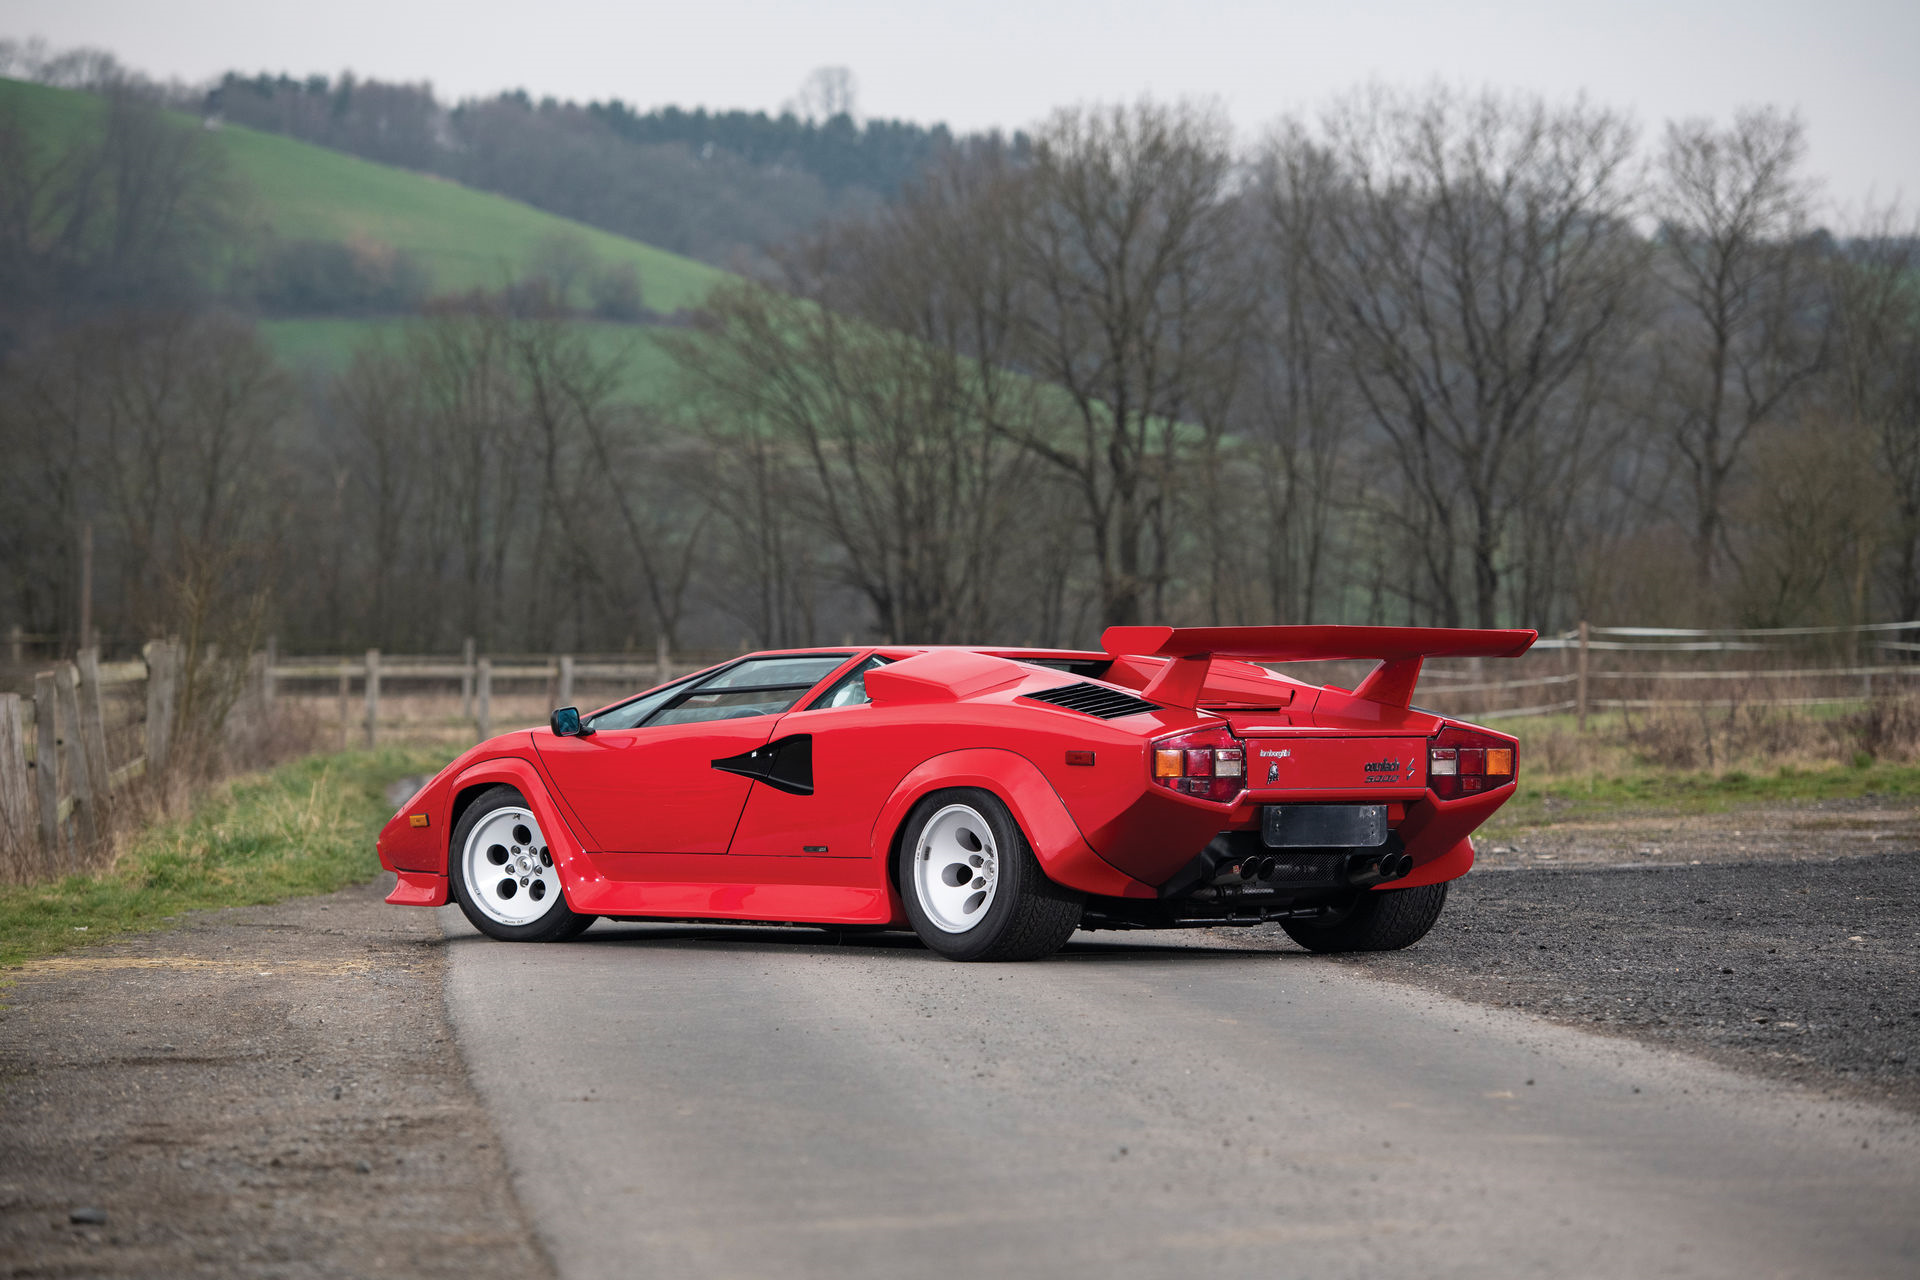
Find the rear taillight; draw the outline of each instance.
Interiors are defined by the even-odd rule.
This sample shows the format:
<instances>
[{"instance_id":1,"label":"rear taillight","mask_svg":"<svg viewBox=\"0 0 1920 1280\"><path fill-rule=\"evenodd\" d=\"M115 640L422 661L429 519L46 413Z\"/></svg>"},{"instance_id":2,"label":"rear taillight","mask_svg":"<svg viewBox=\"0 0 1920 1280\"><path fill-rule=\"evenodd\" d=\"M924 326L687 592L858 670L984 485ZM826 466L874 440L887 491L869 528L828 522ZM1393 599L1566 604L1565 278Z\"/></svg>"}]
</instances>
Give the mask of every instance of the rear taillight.
<instances>
[{"instance_id":1,"label":"rear taillight","mask_svg":"<svg viewBox=\"0 0 1920 1280\"><path fill-rule=\"evenodd\" d=\"M1231 802L1245 787L1245 747L1225 727L1193 731L1155 741L1151 749L1150 774L1153 782L1170 790L1218 802Z\"/></svg>"},{"instance_id":2,"label":"rear taillight","mask_svg":"<svg viewBox=\"0 0 1920 1280\"><path fill-rule=\"evenodd\" d=\"M1516 745L1512 739L1448 723L1430 739L1428 781L1430 790L1440 799L1449 799L1497 788L1513 781L1516 775Z\"/></svg>"}]
</instances>

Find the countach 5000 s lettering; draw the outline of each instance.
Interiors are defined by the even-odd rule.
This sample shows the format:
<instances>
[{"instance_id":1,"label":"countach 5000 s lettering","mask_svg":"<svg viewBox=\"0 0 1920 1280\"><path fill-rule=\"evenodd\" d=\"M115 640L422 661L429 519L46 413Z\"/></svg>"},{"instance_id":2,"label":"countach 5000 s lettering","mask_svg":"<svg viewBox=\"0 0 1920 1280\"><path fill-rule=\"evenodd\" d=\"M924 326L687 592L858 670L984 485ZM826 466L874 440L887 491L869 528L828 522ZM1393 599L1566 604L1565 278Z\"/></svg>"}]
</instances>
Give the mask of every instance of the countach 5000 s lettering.
<instances>
[{"instance_id":1,"label":"countach 5000 s lettering","mask_svg":"<svg viewBox=\"0 0 1920 1280\"><path fill-rule=\"evenodd\" d=\"M382 830L378 854L400 882L388 901L431 907L455 900L477 929L500 940L554 941L579 935L596 917L791 922L912 929L931 949L960 960L1040 958L1079 929L1149 929L1273 922L1317 952L1405 948L1427 933L1474 856L1470 835L1514 790L1518 757L1514 738L1412 708L1412 693L1426 657L1519 656L1535 639L1534 631L1326 626L1187 628L1111 627L1100 652L907 646L758 653L709 669L590 713L556 710L549 726L482 742L430 781ZM1378 664L1354 690L1301 683L1257 664L1367 658Z\"/></svg>"}]
</instances>

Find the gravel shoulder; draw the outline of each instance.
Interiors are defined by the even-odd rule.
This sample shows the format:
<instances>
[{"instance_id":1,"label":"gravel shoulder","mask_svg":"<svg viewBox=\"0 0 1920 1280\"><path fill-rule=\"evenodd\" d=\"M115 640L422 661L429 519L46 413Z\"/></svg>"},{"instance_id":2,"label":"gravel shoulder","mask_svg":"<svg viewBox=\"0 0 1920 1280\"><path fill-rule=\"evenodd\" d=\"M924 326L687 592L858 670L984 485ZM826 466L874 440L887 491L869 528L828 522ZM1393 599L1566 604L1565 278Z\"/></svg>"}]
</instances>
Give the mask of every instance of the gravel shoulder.
<instances>
[{"instance_id":1,"label":"gravel shoulder","mask_svg":"<svg viewBox=\"0 0 1920 1280\"><path fill-rule=\"evenodd\" d=\"M1920 1113L1920 868L1920 851L1791 860L1546 868L1492 862L1454 883L1442 920L1423 942L1404 952L1338 958L1333 962L1413 986L1702 1055L1723 1065ZM1256 931L1267 945L1292 947L1277 927Z\"/></svg>"},{"instance_id":2,"label":"gravel shoulder","mask_svg":"<svg viewBox=\"0 0 1920 1280\"><path fill-rule=\"evenodd\" d=\"M1920 805L1879 797L1734 806L1721 813L1682 813L1666 810L1621 813L1603 818L1569 819L1556 815L1565 804L1550 796L1525 807L1505 806L1476 841L1479 867L1576 865L1629 862L1690 863L1823 860L1874 855L1920 847Z\"/></svg>"},{"instance_id":3,"label":"gravel shoulder","mask_svg":"<svg viewBox=\"0 0 1920 1280\"><path fill-rule=\"evenodd\" d=\"M434 914L385 907L383 882L280 905L196 914L173 929L34 963L4 975L0 1016L0 1276L365 1276L534 1277L553 1274L512 1192L492 1121L469 1084L441 999L446 950Z\"/></svg>"}]
</instances>

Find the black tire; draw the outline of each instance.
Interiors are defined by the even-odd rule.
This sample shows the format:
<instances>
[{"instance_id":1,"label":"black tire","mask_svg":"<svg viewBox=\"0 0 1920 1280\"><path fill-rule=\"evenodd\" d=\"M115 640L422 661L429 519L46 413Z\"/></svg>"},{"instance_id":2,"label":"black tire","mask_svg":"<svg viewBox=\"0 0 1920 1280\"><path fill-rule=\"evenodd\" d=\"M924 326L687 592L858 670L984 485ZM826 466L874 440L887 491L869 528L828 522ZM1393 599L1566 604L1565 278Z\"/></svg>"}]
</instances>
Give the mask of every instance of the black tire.
<instances>
[{"instance_id":1,"label":"black tire","mask_svg":"<svg viewBox=\"0 0 1920 1280\"><path fill-rule=\"evenodd\" d=\"M932 950L948 958L963 961L1015 961L1039 959L1058 951L1079 925L1084 897L1047 879L1025 837L1001 800L983 789L963 788L933 793L916 805L902 831L895 863L900 892L915 933ZM916 882L916 862L922 837L931 822L957 805L971 811L990 831L996 851L997 881L991 899L979 917L960 930L940 927L922 902Z\"/></svg>"},{"instance_id":2,"label":"black tire","mask_svg":"<svg viewBox=\"0 0 1920 1280\"><path fill-rule=\"evenodd\" d=\"M522 924L508 924L492 917L476 902L476 894L467 877L464 856L471 833L490 816L503 809L525 807L525 799L516 789L500 784L483 793L466 809L451 836L448 857L449 882L453 897L470 923L480 932L498 940L528 942L559 942L578 937L597 919L593 915L576 913L567 905L557 869L548 868L559 891L551 894L552 902L539 917Z\"/></svg>"},{"instance_id":3,"label":"black tire","mask_svg":"<svg viewBox=\"0 0 1920 1280\"><path fill-rule=\"evenodd\" d=\"M1384 951L1408 948L1427 934L1439 918L1447 898L1447 882L1413 888L1362 892L1350 913L1335 922L1282 921L1282 928L1297 944L1319 953Z\"/></svg>"}]
</instances>

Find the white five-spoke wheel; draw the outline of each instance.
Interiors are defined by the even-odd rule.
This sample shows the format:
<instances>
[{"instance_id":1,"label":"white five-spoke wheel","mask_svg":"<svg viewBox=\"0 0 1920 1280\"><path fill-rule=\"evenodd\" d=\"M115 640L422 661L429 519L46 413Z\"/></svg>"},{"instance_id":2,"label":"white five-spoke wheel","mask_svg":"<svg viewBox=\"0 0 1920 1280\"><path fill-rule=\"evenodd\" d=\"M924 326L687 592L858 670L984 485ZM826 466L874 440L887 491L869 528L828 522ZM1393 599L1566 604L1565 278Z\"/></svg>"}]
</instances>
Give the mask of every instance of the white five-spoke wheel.
<instances>
[{"instance_id":1,"label":"white five-spoke wheel","mask_svg":"<svg viewBox=\"0 0 1920 1280\"><path fill-rule=\"evenodd\" d=\"M895 865L896 879L910 924L931 950L956 960L1015 960L1040 958L1058 949L1073 932L1080 920L1083 896L1053 883L1047 876L1005 802L986 789L965 787L935 792L918 802L900 833Z\"/></svg>"},{"instance_id":2,"label":"white five-spoke wheel","mask_svg":"<svg viewBox=\"0 0 1920 1280\"><path fill-rule=\"evenodd\" d=\"M933 926L948 933L964 933L981 920L994 903L999 877L999 849L988 820L968 804L954 803L937 810L922 828L913 856L913 886L922 909Z\"/></svg>"},{"instance_id":3,"label":"white five-spoke wheel","mask_svg":"<svg viewBox=\"0 0 1920 1280\"><path fill-rule=\"evenodd\" d=\"M560 896L549 850L532 813L523 807L505 806L488 813L468 832L463 853L463 870L476 907L494 921L511 926L534 923L559 904Z\"/></svg>"},{"instance_id":4,"label":"white five-spoke wheel","mask_svg":"<svg viewBox=\"0 0 1920 1280\"><path fill-rule=\"evenodd\" d=\"M495 786L476 798L462 815L453 833L450 867L453 895L471 924L481 932L502 940L557 941L577 936L592 923L594 916L573 912L565 901L562 883L545 835L525 797L511 787Z\"/></svg>"}]
</instances>

